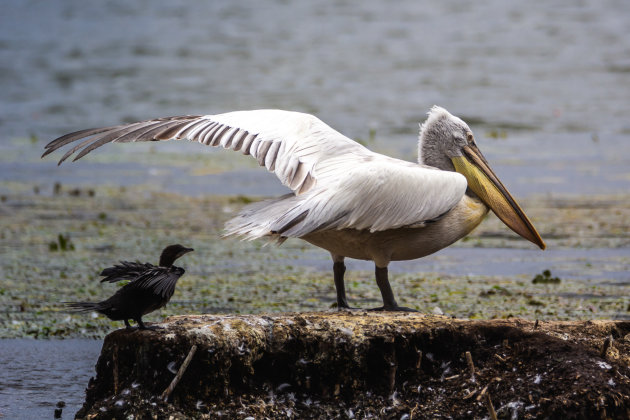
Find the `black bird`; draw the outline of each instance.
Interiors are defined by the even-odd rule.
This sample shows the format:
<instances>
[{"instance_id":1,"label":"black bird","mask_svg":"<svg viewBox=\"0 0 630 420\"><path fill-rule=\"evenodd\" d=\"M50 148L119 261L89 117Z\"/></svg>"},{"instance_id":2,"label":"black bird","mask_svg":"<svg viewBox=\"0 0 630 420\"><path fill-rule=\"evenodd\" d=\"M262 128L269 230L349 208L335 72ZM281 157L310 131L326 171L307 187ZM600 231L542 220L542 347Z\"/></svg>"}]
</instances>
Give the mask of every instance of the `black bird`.
<instances>
[{"instance_id":1,"label":"black bird","mask_svg":"<svg viewBox=\"0 0 630 420\"><path fill-rule=\"evenodd\" d=\"M120 265L114 265L103 270L101 275L106 277L100 281L113 283L123 280L130 280L130 282L121 288L110 298L100 302L63 302L76 312L84 312L95 311L103 314L113 320L123 320L127 328L130 328L129 319L135 320L140 329L147 329L142 320L142 316L165 306L173 295L177 281L185 273L184 269L173 265L174 261L183 255L194 250L178 244L167 246L162 252L158 267L148 263L121 261Z\"/></svg>"}]
</instances>

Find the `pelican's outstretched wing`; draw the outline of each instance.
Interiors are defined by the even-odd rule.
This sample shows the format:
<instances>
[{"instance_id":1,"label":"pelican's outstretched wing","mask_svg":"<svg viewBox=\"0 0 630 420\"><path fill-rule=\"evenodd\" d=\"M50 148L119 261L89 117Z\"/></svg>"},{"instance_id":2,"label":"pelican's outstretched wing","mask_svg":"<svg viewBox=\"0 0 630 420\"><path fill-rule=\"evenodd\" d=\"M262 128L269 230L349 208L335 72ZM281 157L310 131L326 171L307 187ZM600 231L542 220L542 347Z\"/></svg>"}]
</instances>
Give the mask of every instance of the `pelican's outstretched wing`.
<instances>
[{"instance_id":1,"label":"pelican's outstretched wing","mask_svg":"<svg viewBox=\"0 0 630 420\"><path fill-rule=\"evenodd\" d=\"M65 135L49 143L42 157L68 144L84 140L70 150L60 159L59 164L75 153L77 160L93 150L108 143L121 142L157 141L175 139L186 139L213 146L220 146L251 155L256 158L260 165L275 173L282 183L298 194L306 192L317 182L315 172L326 173L327 159L345 153L353 153L359 155L369 155L369 150L334 130L317 118L311 115L295 112L276 110L255 110L253 111L240 111L215 115L169 117L103 128L83 130Z\"/></svg>"},{"instance_id":2,"label":"pelican's outstretched wing","mask_svg":"<svg viewBox=\"0 0 630 420\"><path fill-rule=\"evenodd\" d=\"M278 232L287 236L297 236L321 229L336 229L351 228L378 231L407 226L414 226L439 217L451 209L462 197L466 188L466 179L459 174L391 158L375 153L336 131L312 115L280 110L235 111L216 115L169 117L97 129L88 129L65 135L49 143L43 156L71 143L82 140L62 157L59 164L76 152L75 161L95 149L110 142L156 141L174 139L186 139L213 146L220 146L251 155L263 166L275 173L282 183L294 191L295 196L277 202L271 207L252 207L266 213L255 216L256 228L246 232L245 224L254 222L254 218L243 220L239 229L231 228L233 233L256 237Z\"/></svg>"}]
</instances>

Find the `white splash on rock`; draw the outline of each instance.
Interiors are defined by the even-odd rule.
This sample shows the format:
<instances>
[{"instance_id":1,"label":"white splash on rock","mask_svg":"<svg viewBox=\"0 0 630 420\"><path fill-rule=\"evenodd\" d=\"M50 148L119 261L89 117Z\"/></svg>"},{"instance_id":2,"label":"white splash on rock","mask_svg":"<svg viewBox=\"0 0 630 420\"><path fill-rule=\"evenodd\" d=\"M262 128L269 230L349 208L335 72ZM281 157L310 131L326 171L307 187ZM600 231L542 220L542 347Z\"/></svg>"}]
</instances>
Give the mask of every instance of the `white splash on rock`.
<instances>
[{"instance_id":1,"label":"white splash on rock","mask_svg":"<svg viewBox=\"0 0 630 420\"><path fill-rule=\"evenodd\" d=\"M172 373L175 374L177 373L176 362L172 361L167 365L167 369Z\"/></svg>"},{"instance_id":2,"label":"white splash on rock","mask_svg":"<svg viewBox=\"0 0 630 420\"><path fill-rule=\"evenodd\" d=\"M596 363L600 368L608 370L612 368L613 367L609 364L603 361L597 361Z\"/></svg>"}]
</instances>

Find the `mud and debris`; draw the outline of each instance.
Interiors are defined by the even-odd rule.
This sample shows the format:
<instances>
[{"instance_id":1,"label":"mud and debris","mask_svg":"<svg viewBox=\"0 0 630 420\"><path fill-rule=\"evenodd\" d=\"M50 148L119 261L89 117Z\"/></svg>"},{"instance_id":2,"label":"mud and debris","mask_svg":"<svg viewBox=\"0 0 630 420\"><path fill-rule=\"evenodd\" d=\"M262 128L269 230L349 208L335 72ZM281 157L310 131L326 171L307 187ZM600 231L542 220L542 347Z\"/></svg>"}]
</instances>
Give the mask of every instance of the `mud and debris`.
<instances>
[{"instance_id":1,"label":"mud and debris","mask_svg":"<svg viewBox=\"0 0 630 420\"><path fill-rule=\"evenodd\" d=\"M493 409L498 418L628 418L630 414L630 321L585 321L469 320L430 315L353 311L242 315L171 316L155 331L117 330L106 337L96 368L97 375L90 380L85 403L77 418L289 418L489 418ZM166 403L161 397L194 345L197 350Z\"/></svg>"}]
</instances>

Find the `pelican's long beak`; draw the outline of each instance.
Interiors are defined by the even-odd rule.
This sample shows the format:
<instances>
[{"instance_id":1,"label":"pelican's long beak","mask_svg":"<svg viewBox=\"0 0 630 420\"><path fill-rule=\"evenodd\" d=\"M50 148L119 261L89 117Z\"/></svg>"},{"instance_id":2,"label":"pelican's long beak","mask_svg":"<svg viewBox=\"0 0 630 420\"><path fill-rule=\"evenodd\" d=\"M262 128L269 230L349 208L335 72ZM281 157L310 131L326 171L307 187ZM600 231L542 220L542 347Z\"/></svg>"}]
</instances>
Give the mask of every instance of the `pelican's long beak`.
<instances>
[{"instance_id":1,"label":"pelican's long beak","mask_svg":"<svg viewBox=\"0 0 630 420\"><path fill-rule=\"evenodd\" d=\"M492 170L484 157L476 145L468 145L463 148L464 156L451 158L456 170L467 178L468 185L477 196L492 209L499 219L503 221L507 226L519 235L537 245L544 250L546 245L526 215Z\"/></svg>"}]
</instances>

